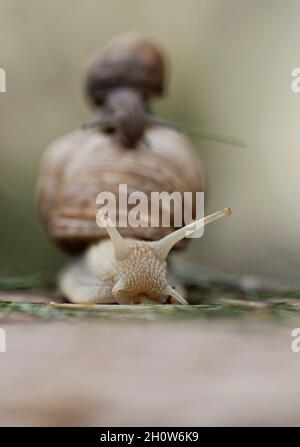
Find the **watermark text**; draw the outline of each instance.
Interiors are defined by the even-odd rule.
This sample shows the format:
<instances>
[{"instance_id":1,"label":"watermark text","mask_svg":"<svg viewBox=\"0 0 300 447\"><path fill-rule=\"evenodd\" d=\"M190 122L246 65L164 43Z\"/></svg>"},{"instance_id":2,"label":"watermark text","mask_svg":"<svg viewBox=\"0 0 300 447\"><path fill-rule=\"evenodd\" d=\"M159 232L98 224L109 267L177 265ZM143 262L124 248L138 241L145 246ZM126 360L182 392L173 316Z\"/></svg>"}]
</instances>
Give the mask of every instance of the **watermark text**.
<instances>
[{"instance_id":1,"label":"watermark text","mask_svg":"<svg viewBox=\"0 0 300 447\"><path fill-rule=\"evenodd\" d=\"M6 73L4 69L2 68L0 68L0 93L5 93L6 91Z\"/></svg>"}]
</instances>

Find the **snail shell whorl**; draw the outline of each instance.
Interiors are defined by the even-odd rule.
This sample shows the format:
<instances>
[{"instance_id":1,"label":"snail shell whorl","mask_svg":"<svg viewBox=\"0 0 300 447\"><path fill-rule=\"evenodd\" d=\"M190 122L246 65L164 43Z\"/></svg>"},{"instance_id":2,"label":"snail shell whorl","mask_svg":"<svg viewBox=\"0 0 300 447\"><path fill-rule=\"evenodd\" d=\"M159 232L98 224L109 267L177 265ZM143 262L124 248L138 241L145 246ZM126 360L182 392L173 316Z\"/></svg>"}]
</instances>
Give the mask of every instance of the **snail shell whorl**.
<instances>
[{"instance_id":1,"label":"snail shell whorl","mask_svg":"<svg viewBox=\"0 0 300 447\"><path fill-rule=\"evenodd\" d=\"M151 192L170 192L203 191L204 179L201 159L184 136L174 130L157 126L147 127L146 133L147 145L141 141L134 150L129 150L110 136L95 129L76 131L59 139L48 148L42 162L38 192L38 205L43 224L48 236L67 252L78 253L93 243L107 237L106 230L98 227L95 219L96 209L96 196L103 191L110 191L118 197L119 184L128 184L128 194L134 191L144 191L150 199ZM156 240L174 230L171 217L171 227L159 227L119 228L123 236L147 240ZM149 224L148 214L142 218ZM118 213L125 212L119 208Z\"/></svg>"},{"instance_id":2,"label":"snail shell whorl","mask_svg":"<svg viewBox=\"0 0 300 447\"><path fill-rule=\"evenodd\" d=\"M150 97L162 95L165 87L165 58L162 53L161 49L156 46L152 41L138 34L125 34L114 39L98 54L94 58L88 66L85 88L88 96L92 103L97 106L101 105L105 102L107 94L115 88L120 88L124 87L137 90L143 97L146 100Z\"/></svg>"}]
</instances>

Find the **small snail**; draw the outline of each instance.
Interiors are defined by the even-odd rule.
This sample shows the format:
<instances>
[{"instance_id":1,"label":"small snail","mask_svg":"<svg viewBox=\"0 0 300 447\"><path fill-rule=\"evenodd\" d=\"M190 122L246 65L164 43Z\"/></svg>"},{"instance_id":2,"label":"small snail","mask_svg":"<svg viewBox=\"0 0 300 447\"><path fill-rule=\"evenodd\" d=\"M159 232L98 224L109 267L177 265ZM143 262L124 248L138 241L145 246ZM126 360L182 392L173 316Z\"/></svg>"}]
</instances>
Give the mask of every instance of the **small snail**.
<instances>
[{"instance_id":1,"label":"small snail","mask_svg":"<svg viewBox=\"0 0 300 447\"><path fill-rule=\"evenodd\" d=\"M76 256L72 263L60 274L59 285L66 298L72 303L139 303L145 297L159 303L166 303L171 296L174 302L185 304L185 299L167 283L167 268L166 259L170 251L181 247L183 239L201 226L230 213L227 209L185 226L183 219L180 223L181 228L175 230L175 216L171 212L170 225L166 227L161 225L117 228L108 218L101 229L96 222L96 200L99 193L105 191L113 193L119 201L119 185L126 184L129 192L141 191L149 197L153 191L171 193L175 191L196 193L204 190L204 179L202 162L192 146L180 132L166 125L150 113L150 98L163 94L165 79L165 62L161 52L151 41L139 35L125 35L114 39L90 64L87 71L86 90L89 99L96 108L98 116L93 122L55 141L47 150L42 162L38 183L38 206L43 226L47 235L65 252ZM146 224L151 220L147 209L139 218ZM194 195L185 205L194 212L195 208ZM134 205L130 205L126 211L119 206L116 211L118 219Z\"/></svg>"}]
</instances>

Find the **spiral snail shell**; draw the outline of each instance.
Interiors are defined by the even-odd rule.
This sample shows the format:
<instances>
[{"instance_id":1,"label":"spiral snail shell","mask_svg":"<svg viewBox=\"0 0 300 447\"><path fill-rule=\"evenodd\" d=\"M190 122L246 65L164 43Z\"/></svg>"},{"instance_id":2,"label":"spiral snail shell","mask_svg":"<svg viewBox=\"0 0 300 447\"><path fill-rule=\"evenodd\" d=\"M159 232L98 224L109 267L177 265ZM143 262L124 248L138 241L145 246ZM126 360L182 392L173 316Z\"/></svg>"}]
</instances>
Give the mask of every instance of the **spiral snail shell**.
<instances>
[{"instance_id":1,"label":"spiral snail shell","mask_svg":"<svg viewBox=\"0 0 300 447\"><path fill-rule=\"evenodd\" d=\"M162 95L164 91L166 74L165 63L165 58L162 54L162 50L158 48L148 39L141 35L135 34L126 34L112 39L105 48L92 59L88 67L88 71L85 86L87 94L93 104L98 106L103 104L107 96L113 89L122 87L131 88L138 91L146 101L152 97Z\"/></svg>"},{"instance_id":2,"label":"spiral snail shell","mask_svg":"<svg viewBox=\"0 0 300 447\"><path fill-rule=\"evenodd\" d=\"M100 229L95 219L97 195L103 191L113 192L118 199L119 184L127 184L128 192L141 191L150 197L151 192L199 192L204 190L204 179L202 162L192 146L184 136L176 130L159 124L149 111L149 103L152 97L163 94L165 81L165 61L160 49L147 38L135 35L125 35L114 39L90 64L87 71L86 92L91 102L97 109L97 119L89 125L60 138L48 148L42 160L38 183L38 208L45 232L63 251L78 256L60 275L60 288L68 300L75 303L139 303L144 296L159 303L165 303L170 296L182 305L186 301L167 284L167 271L166 258L170 250L178 247L186 232L174 231L174 218L172 214L169 227L152 226L116 228L109 220ZM149 222L148 211L141 218L145 223ZM195 205L193 197L187 205L193 209ZM217 218L229 213L224 211L217 213ZM117 217L125 211L117 207Z\"/></svg>"}]
</instances>

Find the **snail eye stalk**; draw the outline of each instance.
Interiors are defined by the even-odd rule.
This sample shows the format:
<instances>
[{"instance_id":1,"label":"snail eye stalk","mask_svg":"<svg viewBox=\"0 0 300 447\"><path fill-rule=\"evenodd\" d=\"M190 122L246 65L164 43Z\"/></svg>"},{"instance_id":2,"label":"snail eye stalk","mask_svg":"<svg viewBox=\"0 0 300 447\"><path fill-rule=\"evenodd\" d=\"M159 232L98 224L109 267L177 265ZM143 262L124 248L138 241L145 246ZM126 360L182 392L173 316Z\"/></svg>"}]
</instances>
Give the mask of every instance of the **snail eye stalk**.
<instances>
[{"instance_id":1,"label":"snail eye stalk","mask_svg":"<svg viewBox=\"0 0 300 447\"><path fill-rule=\"evenodd\" d=\"M150 243L152 247L161 259L166 259L170 251L176 243L180 241L184 238L192 234L201 228L210 223L223 217L231 215L231 210L228 208L223 208L225 209L216 212L197 221L187 225L171 233L160 240Z\"/></svg>"},{"instance_id":2,"label":"snail eye stalk","mask_svg":"<svg viewBox=\"0 0 300 447\"><path fill-rule=\"evenodd\" d=\"M107 219L103 220L104 227L106 230L112 242L114 249L116 259L120 260L124 258L128 255L130 250L128 245L126 241L121 235L117 229L113 224L111 220L107 218Z\"/></svg>"}]
</instances>

